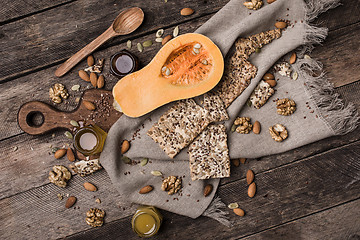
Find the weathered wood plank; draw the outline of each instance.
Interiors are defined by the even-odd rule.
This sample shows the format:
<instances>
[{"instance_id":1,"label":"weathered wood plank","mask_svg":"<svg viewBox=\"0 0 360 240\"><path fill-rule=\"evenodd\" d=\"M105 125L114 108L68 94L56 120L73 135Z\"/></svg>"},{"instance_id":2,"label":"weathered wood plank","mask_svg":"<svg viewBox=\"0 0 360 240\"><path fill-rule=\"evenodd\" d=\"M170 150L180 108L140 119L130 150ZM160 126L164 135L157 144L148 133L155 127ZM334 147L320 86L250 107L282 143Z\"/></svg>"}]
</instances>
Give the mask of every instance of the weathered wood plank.
<instances>
[{"instance_id":1,"label":"weathered wood plank","mask_svg":"<svg viewBox=\"0 0 360 240\"><path fill-rule=\"evenodd\" d=\"M51 8L74 1L75 0L58 0L54 1L38 0L26 0L28 1L20 0L15 1L9 0L3 0L0 10L0 25L2 25L12 21L16 21L18 19L23 17L27 17L33 14L35 14L41 11L45 11Z\"/></svg>"},{"instance_id":2,"label":"weathered wood plank","mask_svg":"<svg viewBox=\"0 0 360 240\"><path fill-rule=\"evenodd\" d=\"M89 39L93 39L103 32L122 9L131 6L137 6L143 8L146 17L142 26L131 35L116 38L106 45L107 46L118 44L129 38L132 39L150 32L153 32L160 28L171 26L209 14L213 14L228 2L227 0L217 1L170 1L167 3L162 2L158 4L144 1L134 2L129 0L123 1L119 4L113 2L112 0L98 1L93 0L89 1L80 0L75 2L61 6L3 26L0 33L0 44L8 51L3 51L0 55L2 62L5 66L0 74L0 81L13 78L61 62L89 43ZM335 29L359 21L359 16L355 14L344 15L344 13L349 12L359 8L360 4L357 0L346 1L343 6L330 11L331 15L326 15L318 20L331 29ZM180 16L179 11L185 6L194 8L196 13L188 17ZM344 19L344 21L336 21L333 19ZM101 8L101 12L96 10Z\"/></svg>"},{"instance_id":3,"label":"weathered wood plank","mask_svg":"<svg viewBox=\"0 0 360 240\"><path fill-rule=\"evenodd\" d=\"M316 239L360 239L360 226L358 221L355 221L359 218L360 212L360 199L342 205L317 213L279 226L272 229L261 232L245 238L250 240L273 239Z\"/></svg>"},{"instance_id":4,"label":"weathered wood plank","mask_svg":"<svg viewBox=\"0 0 360 240\"><path fill-rule=\"evenodd\" d=\"M164 215L164 223L161 230L155 239L215 239L235 239L249 235L296 219L301 218L346 202L359 198L360 194L358 190L360 186L359 177L360 166L358 162L360 155L360 143L356 142L347 146L334 150L256 175L255 179L258 189L254 198L249 198L246 193L248 188L245 179L221 186L218 191L220 196L226 204L237 201L246 212L245 217L239 217L229 211L233 226L228 228L209 218L201 217L195 220L163 211ZM106 224L100 229L86 231L75 234L67 239L95 239L102 236L108 239L139 239L131 230L129 217ZM349 227L349 231L354 230Z\"/></svg>"}]
</instances>

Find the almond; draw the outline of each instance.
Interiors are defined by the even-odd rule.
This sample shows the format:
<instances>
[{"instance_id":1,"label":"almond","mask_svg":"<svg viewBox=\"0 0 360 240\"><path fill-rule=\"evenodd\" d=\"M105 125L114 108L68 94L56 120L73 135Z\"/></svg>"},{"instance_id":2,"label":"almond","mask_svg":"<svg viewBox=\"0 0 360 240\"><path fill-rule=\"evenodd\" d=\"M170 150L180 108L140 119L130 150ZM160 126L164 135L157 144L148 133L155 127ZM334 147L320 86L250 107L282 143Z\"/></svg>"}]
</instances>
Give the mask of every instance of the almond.
<instances>
[{"instance_id":1,"label":"almond","mask_svg":"<svg viewBox=\"0 0 360 240\"><path fill-rule=\"evenodd\" d=\"M83 103L84 105L87 109L92 111L96 109L95 105L91 102L89 101L84 100Z\"/></svg>"},{"instance_id":2,"label":"almond","mask_svg":"<svg viewBox=\"0 0 360 240\"><path fill-rule=\"evenodd\" d=\"M93 66L95 62L94 57L91 55L89 55L87 59L87 63L89 67Z\"/></svg>"},{"instance_id":3,"label":"almond","mask_svg":"<svg viewBox=\"0 0 360 240\"><path fill-rule=\"evenodd\" d=\"M275 87L277 84L276 80L266 80L265 82L269 84L271 87Z\"/></svg>"},{"instance_id":4,"label":"almond","mask_svg":"<svg viewBox=\"0 0 360 240\"><path fill-rule=\"evenodd\" d=\"M86 158L83 154L78 151L76 151L77 158L81 160L85 160Z\"/></svg>"},{"instance_id":5,"label":"almond","mask_svg":"<svg viewBox=\"0 0 360 240\"><path fill-rule=\"evenodd\" d=\"M89 76L84 70L80 70L79 73L80 78L88 82L90 81L90 77Z\"/></svg>"},{"instance_id":6,"label":"almond","mask_svg":"<svg viewBox=\"0 0 360 240\"><path fill-rule=\"evenodd\" d=\"M253 197L255 196L256 190L256 186L255 182L253 182L249 185L248 190L248 196L252 198Z\"/></svg>"},{"instance_id":7,"label":"almond","mask_svg":"<svg viewBox=\"0 0 360 240\"><path fill-rule=\"evenodd\" d=\"M233 159L231 160L233 165L236 167L238 167L240 164L240 160L238 159Z\"/></svg>"},{"instance_id":8,"label":"almond","mask_svg":"<svg viewBox=\"0 0 360 240\"><path fill-rule=\"evenodd\" d=\"M255 134L259 134L261 130L261 126L259 121L255 121L254 125L253 126L253 131Z\"/></svg>"},{"instance_id":9,"label":"almond","mask_svg":"<svg viewBox=\"0 0 360 240\"><path fill-rule=\"evenodd\" d=\"M276 1L277 0L267 0L267 3L270 4Z\"/></svg>"},{"instance_id":10,"label":"almond","mask_svg":"<svg viewBox=\"0 0 360 240\"><path fill-rule=\"evenodd\" d=\"M275 79L274 75L270 73L266 73L263 77L264 80L271 80Z\"/></svg>"},{"instance_id":11,"label":"almond","mask_svg":"<svg viewBox=\"0 0 360 240\"><path fill-rule=\"evenodd\" d=\"M97 88L103 88L104 86L105 81L104 80L104 76L102 75L100 75L97 81Z\"/></svg>"},{"instance_id":12,"label":"almond","mask_svg":"<svg viewBox=\"0 0 360 240\"><path fill-rule=\"evenodd\" d=\"M249 185L253 182L254 178L254 174L252 170L248 169L250 170L247 171L246 178L248 185Z\"/></svg>"},{"instance_id":13,"label":"almond","mask_svg":"<svg viewBox=\"0 0 360 240\"><path fill-rule=\"evenodd\" d=\"M77 198L73 196L70 196L67 200L65 204L65 207L68 208L72 207L76 202L77 200Z\"/></svg>"},{"instance_id":14,"label":"almond","mask_svg":"<svg viewBox=\"0 0 360 240\"><path fill-rule=\"evenodd\" d=\"M172 35L167 35L167 36L163 38L162 43L162 45L165 45L172 37Z\"/></svg>"},{"instance_id":15,"label":"almond","mask_svg":"<svg viewBox=\"0 0 360 240\"><path fill-rule=\"evenodd\" d=\"M244 216L245 214L244 210L243 210L239 208L235 208L234 210L233 208L233 212L237 215L240 216Z\"/></svg>"},{"instance_id":16,"label":"almond","mask_svg":"<svg viewBox=\"0 0 360 240\"><path fill-rule=\"evenodd\" d=\"M67 157L70 162L74 162L75 161L75 157L73 152L71 148L68 148L67 151Z\"/></svg>"},{"instance_id":17,"label":"almond","mask_svg":"<svg viewBox=\"0 0 360 240\"><path fill-rule=\"evenodd\" d=\"M276 22L275 25L275 27L279 29L283 29L287 27L287 23L285 22L279 21L281 22Z\"/></svg>"},{"instance_id":18,"label":"almond","mask_svg":"<svg viewBox=\"0 0 360 240\"><path fill-rule=\"evenodd\" d=\"M56 151L54 155L55 158L58 159L62 158L66 153L68 151L65 149L60 149Z\"/></svg>"},{"instance_id":19,"label":"almond","mask_svg":"<svg viewBox=\"0 0 360 240\"><path fill-rule=\"evenodd\" d=\"M91 72L90 74L90 78L91 84L94 85L92 86L96 88L97 84L97 76L95 72Z\"/></svg>"},{"instance_id":20,"label":"almond","mask_svg":"<svg viewBox=\"0 0 360 240\"><path fill-rule=\"evenodd\" d=\"M146 194L152 191L153 189L154 188L150 185L148 185L140 189L139 193L142 194Z\"/></svg>"},{"instance_id":21,"label":"almond","mask_svg":"<svg viewBox=\"0 0 360 240\"><path fill-rule=\"evenodd\" d=\"M213 185L209 184L205 186L204 191L204 196L206 197L210 195L213 189Z\"/></svg>"},{"instance_id":22,"label":"almond","mask_svg":"<svg viewBox=\"0 0 360 240\"><path fill-rule=\"evenodd\" d=\"M186 16L190 15L194 13L194 10L190 8L183 8L180 13L182 14L180 15Z\"/></svg>"},{"instance_id":23,"label":"almond","mask_svg":"<svg viewBox=\"0 0 360 240\"><path fill-rule=\"evenodd\" d=\"M294 64L296 62L297 56L295 52L293 53L292 54L289 61L290 64Z\"/></svg>"},{"instance_id":24,"label":"almond","mask_svg":"<svg viewBox=\"0 0 360 240\"><path fill-rule=\"evenodd\" d=\"M89 182L85 182L84 184L84 188L88 191L93 191L91 192L97 191L97 187L91 183Z\"/></svg>"},{"instance_id":25,"label":"almond","mask_svg":"<svg viewBox=\"0 0 360 240\"><path fill-rule=\"evenodd\" d=\"M240 158L240 162L243 164L245 164L246 160L246 158Z\"/></svg>"},{"instance_id":26,"label":"almond","mask_svg":"<svg viewBox=\"0 0 360 240\"><path fill-rule=\"evenodd\" d=\"M126 153L129 149L130 148L130 144L128 140L124 140L121 147L121 152L122 154Z\"/></svg>"}]
</instances>

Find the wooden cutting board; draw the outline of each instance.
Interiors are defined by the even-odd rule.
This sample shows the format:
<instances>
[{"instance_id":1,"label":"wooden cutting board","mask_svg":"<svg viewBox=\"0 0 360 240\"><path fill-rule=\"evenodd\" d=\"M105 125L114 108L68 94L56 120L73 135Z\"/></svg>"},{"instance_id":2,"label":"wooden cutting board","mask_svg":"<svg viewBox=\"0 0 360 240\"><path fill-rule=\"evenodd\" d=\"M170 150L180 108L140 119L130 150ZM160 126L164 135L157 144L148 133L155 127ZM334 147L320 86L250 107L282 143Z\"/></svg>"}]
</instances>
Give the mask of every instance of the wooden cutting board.
<instances>
[{"instance_id":1,"label":"wooden cutting board","mask_svg":"<svg viewBox=\"0 0 360 240\"><path fill-rule=\"evenodd\" d=\"M122 114L114 109L112 105L114 100L111 91L96 89L90 89L85 91L81 99L80 99L78 107L74 110L70 112L66 112L58 110L48 104L38 101L33 101L23 104L20 108L18 114L18 123L21 129L25 132L32 135L37 135L47 133L55 129L65 129L70 130L74 127L70 124L70 120L81 121L86 120L87 123L94 124L94 123L107 132L110 128L118 119ZM96 109L92 111L85 108L84 104L82 104L83 100L90 101L96 105ZM37 116L43 119L39 123L34 123L34 117Z\"/></svg>"}]
</instances>

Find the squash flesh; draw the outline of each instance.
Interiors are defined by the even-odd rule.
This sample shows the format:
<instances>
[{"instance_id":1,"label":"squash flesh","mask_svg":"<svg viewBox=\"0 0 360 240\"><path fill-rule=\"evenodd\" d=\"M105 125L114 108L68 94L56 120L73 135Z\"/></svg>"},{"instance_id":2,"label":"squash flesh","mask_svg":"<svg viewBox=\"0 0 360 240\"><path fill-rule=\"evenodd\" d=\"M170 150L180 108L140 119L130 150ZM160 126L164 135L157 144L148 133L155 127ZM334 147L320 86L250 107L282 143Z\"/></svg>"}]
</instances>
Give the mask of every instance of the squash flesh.
<instances>
[{"instance_id":1,"label":"squash flesh","mask_svg":"<svg viewBox=\"0 0 360 240\"><path fill-rule=\"evenodd\" d=\"M220 51L212 41L203 35L191 33L182 35L170 41L163 47L146 67L123 78L114 86L113 91L114 99L117 101L125 115L132 117L139 117L167 103L178 100L194 97L202 94L212 89L221 79L224 67L223 57ZM200 50L194 54L193 49L196 44L201 44ZM165 67L170 70L170 74L167 74Z\"/></svg>"}]
</instances>

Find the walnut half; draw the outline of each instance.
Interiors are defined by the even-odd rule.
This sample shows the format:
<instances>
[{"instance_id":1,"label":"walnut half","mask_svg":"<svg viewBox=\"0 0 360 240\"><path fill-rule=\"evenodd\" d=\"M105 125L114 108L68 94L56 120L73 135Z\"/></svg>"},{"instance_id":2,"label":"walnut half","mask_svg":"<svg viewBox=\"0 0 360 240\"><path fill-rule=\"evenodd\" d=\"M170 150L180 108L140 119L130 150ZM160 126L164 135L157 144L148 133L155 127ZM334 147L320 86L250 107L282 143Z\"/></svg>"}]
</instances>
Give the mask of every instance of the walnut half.
<instances>
[{"instance_id":1,"label":"walnut half","mask_svg":"<svg viewBox=\"0 0 360 240\"><path fill-rule=\"evenodd\" d=\"M246 7L251 10L256 10L262 7L263 5L263 1L261 0L250 0L252 1L245 2L242 4Z\"/></svg>"},{"instance_id":2,"label":"walnut half","mask_svg":"<svg viewBox=\"0 0 360 240\"><path fill-rule=\"evenodd\" d=\"M234 122L234 125L238 127L236 127L236 132L243 134L248 134L252 129L252 125L250 121L250 118L246 117L237 117Z\"/></svg>"},{"instance_id":3,"label":"walnut half","mask_svg":"<svg viewBox=\"0 0 360 240\"><path fill-rule=\"evenodd\" d=\"M102 226L104 222L105 212L106 211L96 208L91 208L90 210L86 212L86 219L85 219L87 224L93 227L97 227Z\"/></svg>"},{"instance_id":4,"label":"walnut half","mask_svg":"<svg viewBox=\"0 0 360 240\"><path fill-rule=\"evenodd\" d=\"M167 191L169 195L171 195L177 192L181 189L182 185L182 183L181 179L176 177L177 176L169 176L168 178L164 179L162 184L161 188L163 191Z\"/></svg>"},{"instance_id":5,"label":"walnut half","mask_svg":"<svg viewBox=\"0 0 360 240\"><path fill-rule=\"evenodd\" d=\"M53 87L49 89L49 96L51 100L55 103L61 103L62 101L62 99L60 98L66 99L70 96L69 95L63 84L57 83Z\"/></svg>"},{"instance_id":6,"label":"walnut half","mask_svg":"<svg viewBox=\"0 0 360 240\"><path fill-rule=\"evenodd\" d=\"M296 109L296 105L294 101L287 98L283 98L285 99L280 99L276 102L277 108L277 113L281 115L287 116L292 114L294 113Z\"/></svg>"},{"instance_id":7,"label":"walnut half","mask_svg":"<svg viewBox=\"0 0 360 240\"><path fill-rule=\"evenodd\" d=\"M282 142L284 140L288 137L288 132L286 128L282 125L280 124L276 124L276 125L269 127L269 130L270 134L274 140L278 142Z\"/></svg>"},{"instance_id":8,"label":"walnut half","mask_svg":"<svg viewBox=\"0 0 360 240\"><path fill-rule=\"evenodd\" d=\"M61 165L55 165L53 168L53 170L49 172L49 181L60 187L66 187L67 183L67 181L71 179L71 175L72 176L69 170L65 167Z\"/></svg>"}]
</instances>

